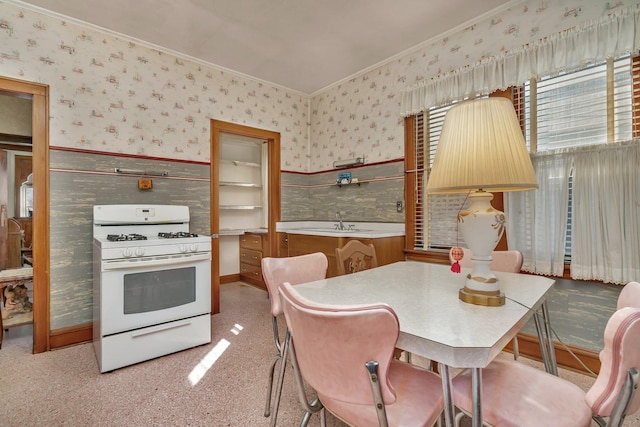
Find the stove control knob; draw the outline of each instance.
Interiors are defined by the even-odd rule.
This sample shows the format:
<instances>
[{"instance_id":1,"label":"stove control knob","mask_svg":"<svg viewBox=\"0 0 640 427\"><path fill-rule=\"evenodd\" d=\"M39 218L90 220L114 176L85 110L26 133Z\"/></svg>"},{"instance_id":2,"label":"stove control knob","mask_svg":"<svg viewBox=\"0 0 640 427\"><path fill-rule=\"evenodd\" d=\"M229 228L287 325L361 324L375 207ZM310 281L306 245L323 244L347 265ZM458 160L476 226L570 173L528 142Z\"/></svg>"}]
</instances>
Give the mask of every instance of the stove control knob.
<instances>
[{"instance_id":1,"label":"stove control knob","mask_svg":"<svg viewBox=\"0 0 640 427\"><path fill-rule=\"evenodd\" d=\"M190 247L190 251L192 252L196 252L197 250L197 245L195 244L191 244Z\"/></svg>"},{"instance_id":2,"label":"stove control knob","mask_svg":"<svg viewBox=\"0 0 640 427\"><path fill-rule=\"evenodd\" d=\"M135 253L135 254L137 257L141 257L144 256L145 252L146 251L142 248L136 248Z\"/></svg>"},{"instance_id":3,"label":"stove control knob","mask_svg":"<svg viewBox=\"0 0 640 427\"><path fill-rule=\"evenodd\" d=\"M179 249L181 253L186 253L187 251L187 246L185 244L181 244L180 246L179 244Z\"/></svg>"},{"instance_id":4,"label":"stove control knob","mask_svg":"<svg viewBox=\"0 0 640 427\"><path fill-rule=\"evenodd\" d=\"M126 249L123 249L122 254L124 258L129 258L133 256L133 252L128 248L124 248Z\"/></svg>"}]
</instances>

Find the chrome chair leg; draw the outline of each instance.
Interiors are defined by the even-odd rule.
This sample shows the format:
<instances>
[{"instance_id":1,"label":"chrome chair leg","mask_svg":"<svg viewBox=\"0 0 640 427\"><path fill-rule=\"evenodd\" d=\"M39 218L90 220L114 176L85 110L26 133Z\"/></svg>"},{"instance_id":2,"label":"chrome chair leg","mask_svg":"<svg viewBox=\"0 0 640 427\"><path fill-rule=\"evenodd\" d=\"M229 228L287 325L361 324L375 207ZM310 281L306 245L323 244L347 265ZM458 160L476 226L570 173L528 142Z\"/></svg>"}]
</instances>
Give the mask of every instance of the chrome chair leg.
<instances>
[{"instance_id":1,"label":"chrome chair leg","mask_svg":"<svg viewBox=\"0 0 640 427\"><path fill-rule=\"evenodd\" d=\"M306 426L311 415L317 412L321 412L321 424L323 421L324 406L317 396L313 401L309 402L307 398L304 386L304 381L301 374L297 360L295 350L295 346L288 330L287 333L284 344L283 361L283 366L288 356L291 362L296 383L300 402L306 412L301 423L301 427ZM280 383L283 381L280 378Z\"/></svg>"},{"instance_id":2,"label":"chrome chair leg","mask_svg":"<svg viewBox=\"0 0 640 427\"><path fill-rule=\"evenodd\" d=\"M281 364L276 387L275 398L273 404L273 412L271 418L270 426L275 427L277 420L277 414L279 407L281 395L284 379L284 374L286 367L287 357L289 350L290 338L290 334L288 330L287 331L284 340L284 344L282 348L281 355Z\"/></svg>"},{"instance_id":3,"label":"chrome chair leg","mask_svg":"<svg viewBox=\"0 0 640 427\"><path fill-rule=\"evenodd\" d=\"M369 375L370 385L371 387L377 414L379 425L381 427L387 427L388 423L384 401L383 401L381 388L378 375L378 367L379 365L377 361L371 361L364 363Z\"/></svg>"},{"instance_id":4,"label":"chrome chair leg","mask_svg":"<svg viewBox=\"0 0 640 427\"><path fill-rule=\"evenodd\" d=\"M272 326L273 332L274 342L277 352L271 364L269 371L266 400L264 416L268 418L271 414L272 388L273 384L275 368L278 361L282 359L282 350L280 341L279 336L279 332L277 322L277 318L272 316Z\"/></svg>"},{"instance_id":5,"label":"chrome chair leg","mask_svg":"<svg viewBox=\"0 0 640 427\"><path fill-rule=\"evenodd\" d=\"M281 359L281 355L277 354L274 358L271 364L269 371L267 390L266 402L264 416L268 418L271 414L272 389L273 382L275 369L277 362Z\"/></svg>"}]
</instances>

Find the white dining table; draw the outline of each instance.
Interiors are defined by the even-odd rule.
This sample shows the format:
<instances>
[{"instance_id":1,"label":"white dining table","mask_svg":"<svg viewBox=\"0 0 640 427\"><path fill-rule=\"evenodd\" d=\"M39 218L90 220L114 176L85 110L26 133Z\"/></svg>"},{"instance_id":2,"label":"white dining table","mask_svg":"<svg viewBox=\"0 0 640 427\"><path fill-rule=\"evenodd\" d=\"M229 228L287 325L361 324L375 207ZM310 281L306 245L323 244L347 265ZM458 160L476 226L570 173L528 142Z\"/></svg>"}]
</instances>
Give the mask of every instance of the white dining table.
<instances>
[{"instance_id":1,"label":"white dining table","mask_svg":"<svg viewBox=\"0 0 640 427\"><path fill-rule=\"evenodd\" d=\"M487 366L515 336L538 309L544 309L546 327L538 327L538 334L546 366L552 373L555 368L555 355L550 335L549 318L544 303L554 285L554 279L533 275L499 272L494 272L499 281L501 291L506 295L506 302L503 306L491 307L468 304L458 299L458 290L464 286L468 271L463 268L461 274L453 273L448 265L411 261L402 261L360 272L297 285L295 289L304 297L314 302L339 305L346 304L386 303L393 308L399 318L400 332L396 347L411 353L439 363L445 396L445 421L447 426L453 425L454 410L451 396L449 368L473 368L472 392L474 404L473 426L481 426L481 369Z\"/></svg>"}]
</instances>

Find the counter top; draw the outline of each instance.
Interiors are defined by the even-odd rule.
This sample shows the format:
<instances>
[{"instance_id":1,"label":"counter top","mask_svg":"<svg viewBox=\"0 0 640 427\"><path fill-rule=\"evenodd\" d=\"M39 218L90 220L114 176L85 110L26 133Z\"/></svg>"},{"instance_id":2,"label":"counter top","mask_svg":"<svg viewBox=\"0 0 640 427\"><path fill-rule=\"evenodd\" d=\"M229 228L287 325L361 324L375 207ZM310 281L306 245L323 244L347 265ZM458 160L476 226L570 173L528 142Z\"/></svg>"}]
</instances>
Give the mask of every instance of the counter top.
<instances>
[{"instance_id":1,"label":"counter top","mask_svg":"<svg viewBox=\"0 0 640 427\"><path fill-rule=\"evenodd\" d=\"M222 236L237 236L245 234L245 232L253 233L258 234L267 234L268 230L265 228L252 228L250 229L220 229L219 231L219 235Z\"/></svg>"},{"instance_id":2,"label":"counter top","mask_svg":"<svg viewBox=\"0 0 640 427\"><path fill-rule=\"evenodd\" d=\"M290 222L280 222L276 223L276 231L292 234L298 234L324 236L331 237L376 238L380 238L401 236L405 236L405 227L404 223L377 223L365 222L343 221L344 230L338 230L339 223L332 221L292 221Z\"/></svg>"}]
</instances>

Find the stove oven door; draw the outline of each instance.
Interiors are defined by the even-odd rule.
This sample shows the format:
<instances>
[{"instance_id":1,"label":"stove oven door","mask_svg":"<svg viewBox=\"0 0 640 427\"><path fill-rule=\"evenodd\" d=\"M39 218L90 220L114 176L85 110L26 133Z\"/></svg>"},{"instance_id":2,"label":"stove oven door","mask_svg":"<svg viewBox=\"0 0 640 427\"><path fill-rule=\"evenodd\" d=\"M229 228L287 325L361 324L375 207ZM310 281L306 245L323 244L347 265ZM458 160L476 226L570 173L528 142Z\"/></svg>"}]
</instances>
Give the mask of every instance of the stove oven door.
<instances>
[{"instance_id":1,"label":"stove oven door","mask_svg":"<svg viewBox=\"0 0 640 427\"><path fill-rule=\"evenodd\" d=\"M190 253L170 256L140 258L125 260L102 261L101 266L99 295L101 336L105 336L209 313L211 312L211 288L210 283L211 253Z\"/></svg>"}]
</instances>

